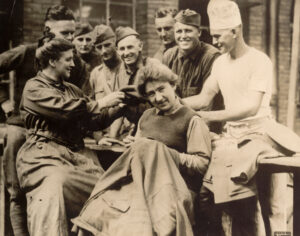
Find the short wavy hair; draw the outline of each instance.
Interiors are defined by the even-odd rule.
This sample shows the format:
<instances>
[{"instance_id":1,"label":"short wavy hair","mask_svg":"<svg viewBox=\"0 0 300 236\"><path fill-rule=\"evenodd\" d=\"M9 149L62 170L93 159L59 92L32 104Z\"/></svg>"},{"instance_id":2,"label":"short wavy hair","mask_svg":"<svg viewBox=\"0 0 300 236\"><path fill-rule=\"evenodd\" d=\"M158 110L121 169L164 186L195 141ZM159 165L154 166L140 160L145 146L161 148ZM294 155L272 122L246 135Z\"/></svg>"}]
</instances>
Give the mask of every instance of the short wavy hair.
<instances>
[{"instance_id":1,"label":"short wavy hair","mask_svg":"<svg viewBox=\"0 0 300 236\"><path fill-rule=\"evenodd\" d=\"M50 33L46 36L45 36L39 40L38 47L35 54L36 58L36 62L39 69L43 69L47 67L49 65L49 61L50 59L54 60L58 60L61 56L61 53L67 51L71 49L74 49L74 45L72 43L67 40L59 38L55 38L55 34Z\"/></svg>"},{"instance_id":2,"label":"short wavy hair","mask_svg":"<svg viewBox=\"0 0 300 236\"><path fill-rule=\"evenodd\" d=\"M162 8L158 8L155 13L155 16L153 17L157 18L161 18L165 17L169 15L173 17L173 18L177 15L178 11L176 8L170 7L160 7Z\"/></svg>"},{"instance_id":3,"label":"short wavy hair","mask_svg":"<svg viewBox=\"0 0 300 236\"><path fill-rule=\"evenodd\" d=\"M54 5L50 7L47 10L45 18L45 22L48 21L52 21L69 20L75 20L75 17L73 11L69 8L65 6L61 5Z\"/></svg>"},{"instance_id":4,"label":"short wavy hair","mask_svg":"<svg viewBox=\"0 0 300 236\"><path fill-rule=\"evenodd\" d=\"M138 82L137 89L138 91L141 96L146 97L147 95L145 90L147 82L157 81L164 82L168 82L172 85L177 85L178 77L174 72L165 65L159 62L155 63L151 63L139 69L137 75Z\"/></svg>"}]
</instances>

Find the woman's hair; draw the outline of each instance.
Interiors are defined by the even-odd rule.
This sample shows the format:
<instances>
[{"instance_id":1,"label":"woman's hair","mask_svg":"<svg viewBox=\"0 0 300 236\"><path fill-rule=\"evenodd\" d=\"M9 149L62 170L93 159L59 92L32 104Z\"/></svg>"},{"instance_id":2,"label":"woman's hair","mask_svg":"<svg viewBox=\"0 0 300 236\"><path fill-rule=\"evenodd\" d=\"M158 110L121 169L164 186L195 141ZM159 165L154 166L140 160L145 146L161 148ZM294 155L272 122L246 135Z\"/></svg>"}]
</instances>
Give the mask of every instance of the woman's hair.
<instances>
[{"instance_id":1,"label":"woman's hair","mask_svg":"<svg viewBox=\"0 0 300 236\"><path fill-rule=\"evenodd\" d=\"M149 65L147 65L139 69L137 76L138 81L138 85L137 88L140 95L145 97L146 95L145 87L148 82L157 81L164 82L168 82L172 85L176 85L178 78L178 76L174 73L166 66L163 64L159 62L154 62L156 63L149 63Z\"/></svg>"},{"instance_id":2,"label":"woman's hair","mask_svg":"<svg viewBox=\"0 0 300 236\"><path fill-rule=\"evenodd\" d=\"M43 69L47 67L50 59L54 60L58 60L61 56L61 53L69 50L74 48L73 44L67 40L59 38L55 38L54 39L55 35L51 33L48 33L48 34L40 39L38 43L38 47L36 51L36 61L39 68L39 69Z\"/></svg>"}]
</instances>

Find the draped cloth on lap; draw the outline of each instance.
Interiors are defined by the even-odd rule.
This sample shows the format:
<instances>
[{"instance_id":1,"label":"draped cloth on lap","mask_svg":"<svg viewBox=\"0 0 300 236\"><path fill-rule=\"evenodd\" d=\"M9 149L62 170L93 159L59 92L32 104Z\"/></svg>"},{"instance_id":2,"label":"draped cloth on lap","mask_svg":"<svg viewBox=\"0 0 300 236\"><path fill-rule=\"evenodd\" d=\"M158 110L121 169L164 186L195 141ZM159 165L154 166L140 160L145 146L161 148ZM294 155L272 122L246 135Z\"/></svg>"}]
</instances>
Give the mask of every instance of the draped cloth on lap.
<instances>
[{"instance_id":1,"label":"draped cloth on lap","mask_svg":"<svg viewBox=\"0 0 300 236\"><path fill-rule=\"evenodd\" d=\"M89 200L86 203L80 215L71 221L78 227L80 232L84 231L88 231L95 235L130 236L142 236L158 235L162 236L173 235L182 236L189 235L193 235L192 227L193 217L193 201L192 196L186 185L186 184L179 171L179 153L161 143L150 139L140 138L111 166L99 180L94 189Z\"/></svg>"}]
</instances>

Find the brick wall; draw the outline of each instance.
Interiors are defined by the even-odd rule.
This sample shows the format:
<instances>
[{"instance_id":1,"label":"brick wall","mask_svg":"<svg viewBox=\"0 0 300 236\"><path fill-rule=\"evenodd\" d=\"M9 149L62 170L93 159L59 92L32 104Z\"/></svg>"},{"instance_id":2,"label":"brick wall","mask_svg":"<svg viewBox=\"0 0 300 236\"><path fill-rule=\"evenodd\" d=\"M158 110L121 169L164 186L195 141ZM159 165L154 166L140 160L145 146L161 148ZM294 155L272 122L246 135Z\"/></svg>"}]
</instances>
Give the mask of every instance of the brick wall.
<instances>
[{"instance_id":1,"label":"brick wall","mask_svg":"<svg viewBox=\"0 0 300 236\"><path fill-rule=\"evenodd\" d=\"M24 43L29 43L37 41L38 38L41 37L43 29L44 20L46 12L47 9L52 5L56 4L60 4L61 0L24 0L24 11L23 32L23 39Z\"/></svg>"},{"instance_id":2,"label":"brick wall","mask_svg":"<svg viewBox=\"0 0 300 236\"><path fill-rule=\"evenodd\" d=\"M279 45L278 52L278 61L279 69L278 67L279 89L279 121L284 124L286 124L287 116L288 91L289 87L290 60L291 54L291 44L292 34L290 25L291 19L291 13L293 6L292 1L286 0L285 1L281 0L279 8L279 16L278 35L279 33L278 41Z\"/></svg>"},{"instance_id":3,"label":"brick wall","mask_svg":"<svg viewBox=\"0 0 300 236\"><path fill-rule=\"evenodd\" d=\"M292 31L291 24L293 1L287 0L279 0L278 27L278 73L279 89L278 96L279 106L278 119L280 123L286 124L288 93L290 67L291 45ZM155 10L159 7L173 6L178 7L179 3L179 0L137 0L136 19L136 29L141 35L144 45L144 54L152 57L160 45L160 41L155 31L154 18ZM24 25L23 29L24 41L26 43L35 41L40 37L42 33L44 16L48 7L54 4L59 4L62 0L24 0ZM262 0L260 5L249 8L248 13L248 22L246 27L247 40L250 45L267 53L267 46L266 40L268 36L266 32L267 23L266 18L267 11L266 0ZM297 112L298 119L296 119L296 131L300 132L300 108ZM257 0L249 0L249 2L257 2Z\"/></svg>"},{"instance_id":4,"label":"brick wall","mask_svg":"<svg viewBox=\"0 0 300 236\"><path fill-rule=\"evenodd\" d=\"M293 21L291 20L293 9L293 1L287 0L279 0L278 15L278 24L277 28L278 32L278 38L277 61L278 65L277 69L278 83L278 121L283 124L286 124L287 118L288 91L289 87L289 81L291 49L292 31L291 22ZM248 37L250 45L267 53L266 37L268 37L266 29L266 21L265 17L266 13L266 9L265 0L263 0L261 5L250 8L249 13L249 35ZM297 118L296 117L295 131L300 135L300 112L299 107L296 112Z\"/></svg>"},{"instance_id":5,"label":"brick wall","mask_svg":"<svg viewBox=\"0 0 300 236\"><path fill-rule=\"evenodd\" d=\"M136 30L141 36L141 38L144 44L143 49L144 49L143 51L144 55L148 56L148 49L147 36L148 38L147 31L147 23L148 21L147 16L148 0L137 0L136 15Z\"/></svg>"},{"instance_id":6,"label":"brick wall","mask_svg":"<svg viewBox=\"0 0 300 236\"><path fill-rule=\"evenodd\" d=\"M265 37L265 22L266 22L264 17L265 7L264 0L263 0L261 5L255 6L248 9L249 18L248 33L248 44L262 51L266 52L266 50L264 41Z\"/></svg>"},{"instance_id":7,"label":"brick wall","mask_svg":"<svg viewBox=\"0 0 300 236\"><path fill-rule=\"evenodd\" d=\"M144 54L152 56L160 45L160 41L155 31L154 22L154 15L155 11L158 7L167 6L173 6L178 7L178 0L137 0L136 17L136 29L141 35L141 37L144 43ZM24 43L28 43L36 41L42 34L44 19L47 8L54 4L59 4L63 1L59 0L24 0L24 20L23 33Z\"/></svg>"}]
</instances>

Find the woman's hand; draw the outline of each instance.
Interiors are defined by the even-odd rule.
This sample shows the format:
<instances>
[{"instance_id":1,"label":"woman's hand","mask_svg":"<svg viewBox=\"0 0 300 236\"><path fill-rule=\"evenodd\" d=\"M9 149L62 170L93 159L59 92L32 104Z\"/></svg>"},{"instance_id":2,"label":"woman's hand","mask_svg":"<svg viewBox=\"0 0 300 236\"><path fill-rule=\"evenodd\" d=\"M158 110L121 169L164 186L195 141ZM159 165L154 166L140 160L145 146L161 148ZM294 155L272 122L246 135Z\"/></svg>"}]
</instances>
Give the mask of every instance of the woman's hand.
<instances>
[{"instance_id":1,"label":"woman's hand","mask_svg":"<svg viewBox=\"0 0 300 236\"><path fill-rule=\"evenodd\" d=\"M124 146L124 143L121 141L114 138L108 137L104 137L98 141L98 145L107 146L111 146L115 144L117 144L123 146Z\"/></svg>"},{"instance_id":2,"label":"woman's hand","mask_svg":"<svg viewBox=\"0 0 300 236\"><path fill-rule=\"evenodd\" d=\"M125 93L123 92L117 91L109 94L103 98L98 100L98 103L103 107L110 107L115 106L121 104L122 104L124 97L125 99Z\"/></svg>"},{"instance_id":3,"label":"woman's hand","mask_svg":"<svg viewBox=\"0 0 300 236\"><path fill-rule=\"evenodd\" d=\"M135 137L131 135L126 136L123 140L124 144L125 142L125 147L127 147L131 146L134 141L135 141Z\"/></svg>"}]
</instances>

